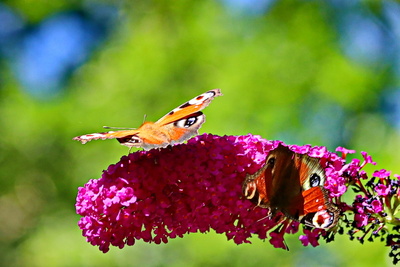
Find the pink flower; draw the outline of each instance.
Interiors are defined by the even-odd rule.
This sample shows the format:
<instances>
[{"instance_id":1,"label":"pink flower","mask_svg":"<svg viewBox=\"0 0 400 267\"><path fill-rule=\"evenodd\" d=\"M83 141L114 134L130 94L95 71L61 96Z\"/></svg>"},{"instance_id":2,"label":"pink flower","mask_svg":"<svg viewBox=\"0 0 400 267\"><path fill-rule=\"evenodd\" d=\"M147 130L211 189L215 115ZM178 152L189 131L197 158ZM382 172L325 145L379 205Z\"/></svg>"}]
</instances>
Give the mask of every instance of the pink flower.
<instances>
[{"instance_id":1,"label":"pink flower","mask_svg":"<svg viewBox=\"0 0 400 267\"><path fill-rule=\"evenodd\" d=\"M350 150L343 147L337 147L336 150L337 152L341 152L346 155L347 154L353 154L357 151L353 150Z\"/></svg>"},{"instance_id":2,"label":"pink flower","mask_svg":"<svg viewBox=\"0 0 400 267\"><path fill-rule=\"evenodd\" d=\"M252 135L235 137L231 136L220 137L206 134L189 140L187 144L177 145L172 148L137 152L122 157L118 163L109 167L98 180L91 180L83 187L79 188L76 205L77 213L83 216L78 225L83 230L83 234L92 245L96 245L104 252L108 252L110 244L122 248L126 244L134 244L136 239L141 239L146 242L165 243L171 238L180 237L191 232L207 232L213 229L218 233L224 233L237 244L248 242L248 238L253 234L265 237L268 230L277 224L266 217L268 209L255 208L252 203L242 197L241 186L246 174L255 172L263 162L269 150L277 146L278 142L271 142Z\"/></svg>"},{"instance_id":3,"label":"pink flower","mask_svg":"<svg viewBox=\"0 0 400 267\"><path fill-rule=\"evenodd\" d=\"M292 221L292 223L287 227L285 232L288 233L293 234L298 232L300 223L296 221Z\"/></svg>"},{"instance_id":4,"label":"pink flower","mask_svg":"<svg viewBox=\"0 0 400 267\"><path fill-rule=\"evenodd\" d=\"M305 235L301 235L298 239L302 242L303 246L307 246L310 244L314 247L318 246L319 245L318 240L320 236L322 231L325 231L320 229L307 230L309 229L304 229L303 231Z\"/></svg>"},{"instance_id":5,"label":"pink flower","mask_svg":"<svg viewBox=\"0 0 400 267\"><path fill-rule=\"evenodd\" d=\"M358 175L361 171L360 160L358 159L352 159L351 162L343 166L341 170L341 174L343 174L347 175L351 177L357 177Z\"/></svg>"},{"instance_id":6,"label":"pink flower","mask_svg":"<svg viewBox=\"0 0 400 267\"><path fill-rule=\"evenodd\" d=\"M384 169L380 169L382 170L376 171L373 173L373 176L380 178L385 178L390 176L391 174L391 172Z\"/></svg>"},{"instance_id":7,"label":"pink flower","mask_svg":"<svg viewBox=\"0 0 400 267\"><path fill-rule=\"evenodd\" d=\"M378 213L382 211L383 211L383 209L382 205L380 201L376 199L375 199L371 202L371 206L374 213Z\"/></svg>"},{"instance_id":8,"label":"pink flower","mask_svg":"<svg viewBox=\"0 0 400 267\"><path fill-rule=\"evenodd\" d=\"M270 243L276 248L288 249L284 241L284 237L283 236L285 232L283 231L278 231L276 230L270 233L271 240L270 238Z\"/></svg>"},{"instance_id":9,"label":"pink flower","mask_svg":"<svg viewBox=\"0 0 400 267\"><path fill-rule=\"evenodd\" d=\"M371 164L376 165L376 162L373 161L371 156L366 153L368 152L361 151L362 156L364 157L365 163L367 163Z\"/></svg>"},{"instance_id":10,"label":"pink flower","mask_svg":"<svg viewBox=\"0 0 400 267\"><path fill-rule=\"evenodd\" d=\"M358 213L354 215L354 221L356 222L356 226L357 228L361 228L367 225L368 223L368 215L366 214L360 214Z\"/></svg>"},{"instance_id":11,"label":"pink flower","mask_svg":"<svg viewBox=\"0 0 400 267\"><path fill-rule=\"evenodd\" d=\"M277 147L282 141L269 141L253 135L220 137L209 134L205 134L191 139L185 144L180 144L162 149L155 149L148 151L140 151L122 157L118 163L109 166L100 179L89 180L78 192L76 204L76 212L82 216L78 224L88 242L106 253L112 245L121 248L127 245L134 245L137 239L158 244L168 242L170 238L182 237L186 234L196 232L206 233L212 230L221 234L225 234L228 240L233 240L236 244L249 243L249 238L255 235L262 239L269 238L272 245L281 248L287 248L284 238L284 234L292 234L298 231L300 223L287 218L279 211L271 218L268 209L258 207L242 196L242 184L246 175L256 173L264 164L269 152ZM374 162L367 154L363 154L365 161L362 165L356 158L346 165L345 159L329 151L324 147L316 147L291 145L290 150L318 158L327 177L325 185L333 204L342 211L351 210L356 214L351 224L359 228L364 227L375 214L382 211L386 202L377 200L376 194L383 196L397 194L400 180L387 182L387 189L381 184L375 185L373 180L367 184L376 189L364 188L360 182L360 178L369 178L361 169L365 164ZM328 239L325 230L319 229L308 230L303 228L305 234L299 238L303 244L317 246L320 237ZM355 190L359 195L351 206L340 202L340 197L346 190L349 182L353 184ZM343 154L352 151L339 148Z\"/></svg>"},{"instance_id":12,"label":"pink flower","mask_svg":"<svg viewBox=\"0 0 400 267\"><path fill-rule=\"evenodd\" d=\"M380 196L387 196L389 194L390 190L390 186L387 186L383 184L378 184L375 188L376 193Z\"/></svg>"},{"instance_id":13,"label":"pink flower","mask_svg":"<svg viewBox=\"0 0 400 267\"><path fill-rule=\"evenodd\" d=\"M306 154L310 151L311 145L305 145L301 146L297 145L290 145L289 148L296 153L302 154Z\"/></svg>"},{"instance_id":14,"label":"pink flower","mask_svg":"<svg viewBox=\"0 0 400 267\"><path fill-rule=\"evenodd\" d=\"M327 151L326 147L322 146L316 147L318 146L311 148L309 153L307 154L312 157L321 158L326 155L328 151Z\"/></svg>"},{"instance_id":15,"label":"pink flower","mask_svg":"<svg viewBox=\"0 0 400 267\"><path fill-rule=\"evenodd\" d=\"M347 188L346 183L346 179L340 175L340 172L336 171L332 168L325 168L327 179L325 183L325 187L329 190L331 198L332 197L338 197L342 195L346 192Z\"/></svg>"}]
</instances>

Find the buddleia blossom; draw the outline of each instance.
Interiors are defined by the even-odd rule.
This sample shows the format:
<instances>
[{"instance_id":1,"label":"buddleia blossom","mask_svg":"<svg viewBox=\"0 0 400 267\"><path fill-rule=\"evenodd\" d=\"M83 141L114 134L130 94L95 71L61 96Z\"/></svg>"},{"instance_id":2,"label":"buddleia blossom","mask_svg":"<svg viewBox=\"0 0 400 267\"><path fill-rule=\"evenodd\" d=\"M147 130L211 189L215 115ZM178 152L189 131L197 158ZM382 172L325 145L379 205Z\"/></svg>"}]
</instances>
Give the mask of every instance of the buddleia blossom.
<instances>
[{"instance_id":1,"label":"buddleia blossom","mask_svg":"<svg viewBox=\"0 0 400 267\"><path fill-rule=\"evenodd\" d=\"M399 245L398 221L396 214L399 202L399 177L391 178L391 173L385 170L374 172L371 178L361 169L367 164L375 164L367 153L362 153L363 162L355 158L346 163L346 156L354 151L339 147L336 153L330 152L324 147L285 145L295 152L319 159L327 177L325 185L331 200L342 214L337 226L328 230L311 228L285 217L282 213L278 212L272 216L268 209L259 207L242 196L242 184L248 174L253 174L262 167L269 152L283 142L270 141L254 135L238 136L218 136L206 134L193 138L186 143L163 149L155 149L148 151L139 151L122 157L118 163L111 165L103 173L101 178L89 180L83 187L79 188L76 205L77 213L82 216L78 224L87 240L102 251L107 252L111 246L122 248L126 245L134 245L137 240L154 243L167 243L170 238L182 237L187 233L213 231L224 235L237 244L250 243L252 236L268 240L274 247L288 249L284 237L289 234L296 234L300 228L303 232L299 238L303 245L319 246L321 238L329 242L333 240L336 234L349 234L350 238L359 240L379 238L386 240L386 244L392 247L391 255L397 263L398 257L396 250ZM340 197L345 193L351 193L349 189L356 192L353 203L344 203Z\"/></svg>"}]
</instances>

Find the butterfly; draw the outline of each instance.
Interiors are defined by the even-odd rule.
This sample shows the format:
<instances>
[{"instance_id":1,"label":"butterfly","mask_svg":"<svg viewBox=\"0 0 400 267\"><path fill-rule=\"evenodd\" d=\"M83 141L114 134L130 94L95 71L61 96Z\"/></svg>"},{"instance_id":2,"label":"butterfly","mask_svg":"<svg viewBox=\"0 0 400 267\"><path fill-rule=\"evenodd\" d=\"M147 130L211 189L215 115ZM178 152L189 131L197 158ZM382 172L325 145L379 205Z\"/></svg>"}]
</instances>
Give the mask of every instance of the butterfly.
<instances>
[{"instance_id":1,"label":"butterfly","mask_svg":"<svg viewBox=\"0 0 400 267\"><path fill-rule=\"evenodd\" d=\"M242 187L243 193L245 197L261 207L270 209L270 216L280 211L287 217L300 222L308 226L317 228L328 229L333 227L337 224L339 216L339 209L329 200L328 193L324 186L326 178L325 171L321 166L319 158L313 158L307 155L293 152L289 148L280 144L277 148L269 152L263 167L259 169L256 173L247 175Z\"/></svg>"},{"instance_id":2,"label":"butterfly","mask_svg":"<svg viewBox=\"0 0 400 267\"><path fill-rule=\"evenodd\" d=\"M99 139L111 139L116 138L120 143L120 144L131 148L134 147L142 148L146 150L153 148L159 148L168 146L176 143L180 143L188 139L192 136L198 134L198 130L205 121L205 115L200 111L208 106L213 99L218 96L222 96L220 89L213 89L202 94L194 98L174 109L156 122L144 122L138 129L122 130L88 134L75 137L72 140L77 140L84 144L89 141Z\"/></svg>"}]
</instances>

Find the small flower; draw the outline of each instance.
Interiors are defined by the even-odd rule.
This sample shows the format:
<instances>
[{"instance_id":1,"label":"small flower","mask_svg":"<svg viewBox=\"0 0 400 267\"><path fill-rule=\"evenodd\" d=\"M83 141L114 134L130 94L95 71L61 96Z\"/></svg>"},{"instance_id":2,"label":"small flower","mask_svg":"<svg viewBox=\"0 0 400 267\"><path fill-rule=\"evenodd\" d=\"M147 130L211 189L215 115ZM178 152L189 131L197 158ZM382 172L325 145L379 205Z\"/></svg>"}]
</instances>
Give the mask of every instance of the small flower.
<instances>
[{"instance_id":1,"label":"small flower","mask_svg":"<svg viewBox=\"0 0 400 267\"><path fill-rule=\"evenodd\" d=\"M368 223L368 215L364 213L356 213L354 217L355 226L360 229L361 228L367 225Z\"/></svg>"},{"instance_id":2,"label":"small flower","mask_svg":"<svg viewBox=\"0 0 400 267\"><path fill-rule=\"evenodd\" d=\"M311 146L312 145L305 145L301 146L297 145L290 145L289 148L296 153L302 154L306 154L309 153Z\"/></svg>"},{"instance_id":3,"label":"small flower","mask_svg":"<svg viewBox=\"0 0 400 267\"><path fill-rule=\"evenodd\" d=\"M382 170L376 171L373 173L373 176L380 178L385 178L390 176L391 174L391 172L384 169L380 169Z\"/></svg>"},{"instance_id":4,"label":"small flower","mask_svg":"<svg viewBox=\"0 0 400 267\"><path fill-rule=\"evenodd\" d=\"M307 154L311 157L321 158L326 154L327 154L328 151L327 151L326 147L321 146L317 147L319 146L315 147L313 147L311 148L309 153Z\"/></svg>"},{"instance_id":5,"label":"small flower","mask_svg":"<svg viewBox=\"0 0 400 267\"><path fill-rule=\"evenodd\" d=\"M366 153L368 152L361 151L361 153L364 159L366 164L369 163L367 164L371 164L376 165L376 162L373 161L371 156Z\"/></svg>"},{"instance_id":6,"label":"small flower","mask_svg":"<svg viewBox=\"0 0 400 267\"><path fill-rule=\"evenodd\" d=\"M346 179L340 175L340 172L335 170L334 168L329 167L325 169L326 173L327 179L325 183L325 188L329 190L331 198L332 197L338 197L342 195L346 192L347 188L346 183Z\"/></svg>"},{"instance_id":7,"label":"small flower","mask_svg":"<svg viewBox=\"0 0 400 267\"><path fill-rule=\"evenodd\" d=\"M353 154L357 151L353 150L350 150L343 147L337 147L336 150L337 152L341 152L346 155L349 154Z\"/></svg>"},{"instance_id":8,"label":"small flower","mask_svg":"<svg viewBox=\"0 0 400 267\"><path fill-rule=\"evenodd\" d=\"M270 243L276 248L281 248L287 250L287 247L284 240L284 236L285 232L281 230L276 229L270 233L270 238L271 236Z\"/></svg>"},{"instance_id":9,"label":"small flower","mask_svg":"<svg viewBox=\"0 0 400 267\"><path fill-rule=\"evenodd\" d=\"M303 231L305 235L301 235L298 239L302 242L303 246L307 246L310 244L314 247L318 246L319 245L318 240L323 230L321 229L315 229L311 230L307 229L304 229Z\"/></svg>"},{"instance_id":10,"label":"small flower","mask_svg":"<svg viewBox=\"0 0 400 267\"><path fill-rule=\"evenodd\" d=\"M285 232L288 233L293 234L297 233L299 229L300 223L296 221L292 221L291 224L290 223L288 227L287 227Z\"/></svg>"},{"instance_id":11,"label":"small flower","mask_svg":"<svg viewBox=\"0 0 400 267\"><path fill-rule=\"evenodd\" d=\"M383 209L382 205L380 201L376 199L374 199L371 203L372 211L375 213L380 213Z\"/></svg>"},{"instance_id":12,"label":"small flower","mask_svg":"<svg viewBox=\"0 0 400 267\"><path fill-rule=\"evenodd\" d=\"M375 192L380 196L387 196L389 194L390 190L390 186L387 186L383 184L378 184L375 188Z\"/></svg>"}]
</instances>

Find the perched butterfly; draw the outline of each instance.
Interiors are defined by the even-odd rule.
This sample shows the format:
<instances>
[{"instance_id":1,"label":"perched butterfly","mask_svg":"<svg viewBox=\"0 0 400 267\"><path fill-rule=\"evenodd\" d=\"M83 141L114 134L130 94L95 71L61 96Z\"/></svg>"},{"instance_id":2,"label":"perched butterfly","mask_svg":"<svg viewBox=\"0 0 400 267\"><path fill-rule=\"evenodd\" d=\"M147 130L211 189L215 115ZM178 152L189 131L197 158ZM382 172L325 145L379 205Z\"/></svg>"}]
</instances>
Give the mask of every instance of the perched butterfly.
<instances>
[{"instance_id":1,"label":"perched butterfly","mask_svg":"<svg viewBox=\"0 0 400 267\"><path fill-rule=\"evenodd\" d=\"M134 147L140 147L146 150L153 148L158 148L182 142L188 139L192 136L198 134L198 130L205 121L205 115L200 111L208 106L211 101L216 97L222 95L219 89L214 89L200 95L181 105L170 112L154 123L152 122L144 122L139 128L135 129L105 132L101 133L95 133L74 137L73 140L77 140L84 144L89 141L99 139L111 139L116 138L121 144L131 148Z\"/></svg>"},{"instance_id":2,"label":"perched butterfly","mask_svg":"<svg viewBox=\"0 0 400 267\"><path fill-rule=\"evenodd\" d=\"M276 149L270 151L264 166L254 174L247 176L242 187L244 196L263 208L269 208L272 215L279 211L283 213L288 218L299 221L304 224L311 227L327 229L334 227L337 223L339 215L339 209L329 200L328 193L324 187L326 176L318 158L313 158L307 155L299 154L280 144Z\"/></svg>"}]
</instances>

